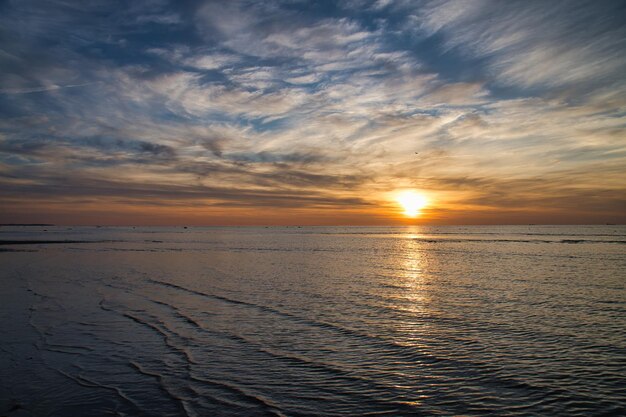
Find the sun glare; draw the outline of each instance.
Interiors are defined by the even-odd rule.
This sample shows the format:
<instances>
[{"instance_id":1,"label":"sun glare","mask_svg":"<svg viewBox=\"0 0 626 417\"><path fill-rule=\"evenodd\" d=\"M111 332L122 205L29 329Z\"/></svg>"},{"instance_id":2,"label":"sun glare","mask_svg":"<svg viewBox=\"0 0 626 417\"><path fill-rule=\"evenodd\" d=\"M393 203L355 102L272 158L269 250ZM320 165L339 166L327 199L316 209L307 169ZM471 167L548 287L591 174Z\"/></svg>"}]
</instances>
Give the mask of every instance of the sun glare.
<instances>
[{"instance_id":1,"label":"sun glare","mask_svg":"<svg viewBox=\"0 0 626 417\"><path fill-rule=\"evenodd\" d=\"M426 206L428 202L425 196L414 191L406 191L401 193L397 197L397 201L404 210L404 214L408 217L416 217L420 214L420 210Z\"/></svg>"}]
</instances>

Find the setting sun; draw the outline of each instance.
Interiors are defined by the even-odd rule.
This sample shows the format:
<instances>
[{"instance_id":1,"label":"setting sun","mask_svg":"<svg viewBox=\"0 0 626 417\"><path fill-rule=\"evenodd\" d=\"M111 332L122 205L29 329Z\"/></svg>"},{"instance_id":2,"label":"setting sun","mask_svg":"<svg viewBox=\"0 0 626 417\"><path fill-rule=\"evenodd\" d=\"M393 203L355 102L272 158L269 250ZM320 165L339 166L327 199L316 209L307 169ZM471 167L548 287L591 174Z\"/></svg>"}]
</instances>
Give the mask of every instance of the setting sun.
<instances>
[{"instance_id":1,"label":"setting sun","mask_svg":"<svg viewBox=\"0 0 626 417\"><path fill-rule=\"evenodd\" d=\"M427 205L428 201L425 196L414 191L405 191L397 195L397 201L404 210L404 214L409 217L416 217L420 214L420 210L424 208Z\"/></svg>"}]
</instances>

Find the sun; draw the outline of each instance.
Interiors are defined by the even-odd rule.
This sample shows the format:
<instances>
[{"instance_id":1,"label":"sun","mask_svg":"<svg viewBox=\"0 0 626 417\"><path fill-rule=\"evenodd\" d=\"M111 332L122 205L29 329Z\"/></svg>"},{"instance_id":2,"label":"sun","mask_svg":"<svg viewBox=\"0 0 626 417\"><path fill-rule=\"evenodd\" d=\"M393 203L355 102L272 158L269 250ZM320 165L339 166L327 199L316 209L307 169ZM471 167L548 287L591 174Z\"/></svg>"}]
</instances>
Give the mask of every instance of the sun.
<instances>
[{"instance_id":1,"label":"sun","mask_svg":"<svg viewBox=\"0 0 626 417\"><path fill-rule=\"evenodd\" d=\"M397 201L404 210L405 216L410 217L416 217L420 214L420 210L426 206L428 202L427 198L423 195L414 191L405 191L398 194L396 198Z\"/></svg>"}]
</instances>

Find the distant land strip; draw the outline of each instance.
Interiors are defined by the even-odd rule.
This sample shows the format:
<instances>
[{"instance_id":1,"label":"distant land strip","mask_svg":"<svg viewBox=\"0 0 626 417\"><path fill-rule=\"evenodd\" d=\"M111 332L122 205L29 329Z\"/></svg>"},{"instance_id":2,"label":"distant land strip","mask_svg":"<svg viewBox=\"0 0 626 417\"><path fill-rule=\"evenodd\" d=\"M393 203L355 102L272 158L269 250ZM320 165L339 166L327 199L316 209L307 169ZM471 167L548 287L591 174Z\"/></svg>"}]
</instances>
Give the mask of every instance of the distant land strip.
<instances>
[{"instance_id":1,"label":"distant land strip","mask_svg":"<svg viewBox=\"0 0 626 417\"><path fill-rule=\"evenodd\" d=\"M119 240L99 240L95 241L75 240L0 240L0 245L19 245L42 244L67 244L90 243L100 243L123 242Z\"/></svg>"},{"instance_id":2,"label":"distant land strip","mask_svg":"<svg viewBox=\"0 0 626 417\"><path fill-rule=\"evenodd\" d=\"M28 224L22 224L18 223L14 224L9 223L7 224L0 224L0 227L21 226L19 227L49 227L56 226L53 224L40 224L36 223Z\"/></svg>"}]
</instances>

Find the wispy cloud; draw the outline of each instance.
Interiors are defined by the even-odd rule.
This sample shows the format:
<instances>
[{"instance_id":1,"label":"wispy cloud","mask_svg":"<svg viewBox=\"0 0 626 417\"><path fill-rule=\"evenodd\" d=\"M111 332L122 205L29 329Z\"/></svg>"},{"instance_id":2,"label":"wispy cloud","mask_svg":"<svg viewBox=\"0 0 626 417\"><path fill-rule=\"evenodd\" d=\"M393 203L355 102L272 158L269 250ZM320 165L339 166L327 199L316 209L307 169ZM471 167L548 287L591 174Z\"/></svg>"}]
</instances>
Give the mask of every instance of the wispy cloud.
<instances>
[{"instance_id":1,"label":"wispy cloud","mask_svg":"<svg viewBox=\"0 0 626 417\"><path fill-rule=\"evenodd\" d=\"M623 8L616 2L606 1L535 1L507 3L489 0L469 0L431 1L416 11L413 17L414 24L428 35L440 33L444 37L446 47L464 53L487 58L492 73L501 83L518 84L526 87L543 85L554 86L570 85L577 83L619 82L623 85L623 74L626 70L626 61L623 52L626 47L626 31L623 24L624 14Z\"/></svg>"},{"instance_id":2,"label":"wispy cloud","mask_svg":"<svg viewBox=\"0 0 626 417\"><path fill-rule=\"evenodd\" d=\"M14 217L50 203L58 210L72 202L105 200L122 212L130 206L203 207L207 210L263 208L305 210L314 222L315 210L353 210L378 216L390 207L388 193L408 186L428 191L437 203L440 221L462 222L475 212L477 220L498 212L571 213L581 219L623 219L626 176L626 109L623 11L613 2L357 1L352 0L327 9L314 2L214 2L192 3L140 1L117 9L106 2L91 2L83 6L32 1L7 4L0 20L7 34L0 43L0 190L5 207L3 213Z\"/></svg>"},{"instance_id":3,"label":"wispy cloud","mask_svg":"<svg viewBox=\"0 0 626 417\"><path fill-rule=\"evenodd\" d=\"M32 93L45 92L57 90L65 88L71 88L87 86L93 83L82 83L84 84L68 85L54 85L38 87L26 88L16 88L12 89L10 88L0 89L0 94L27 94Z\"/></svg>"}]
</instances>

